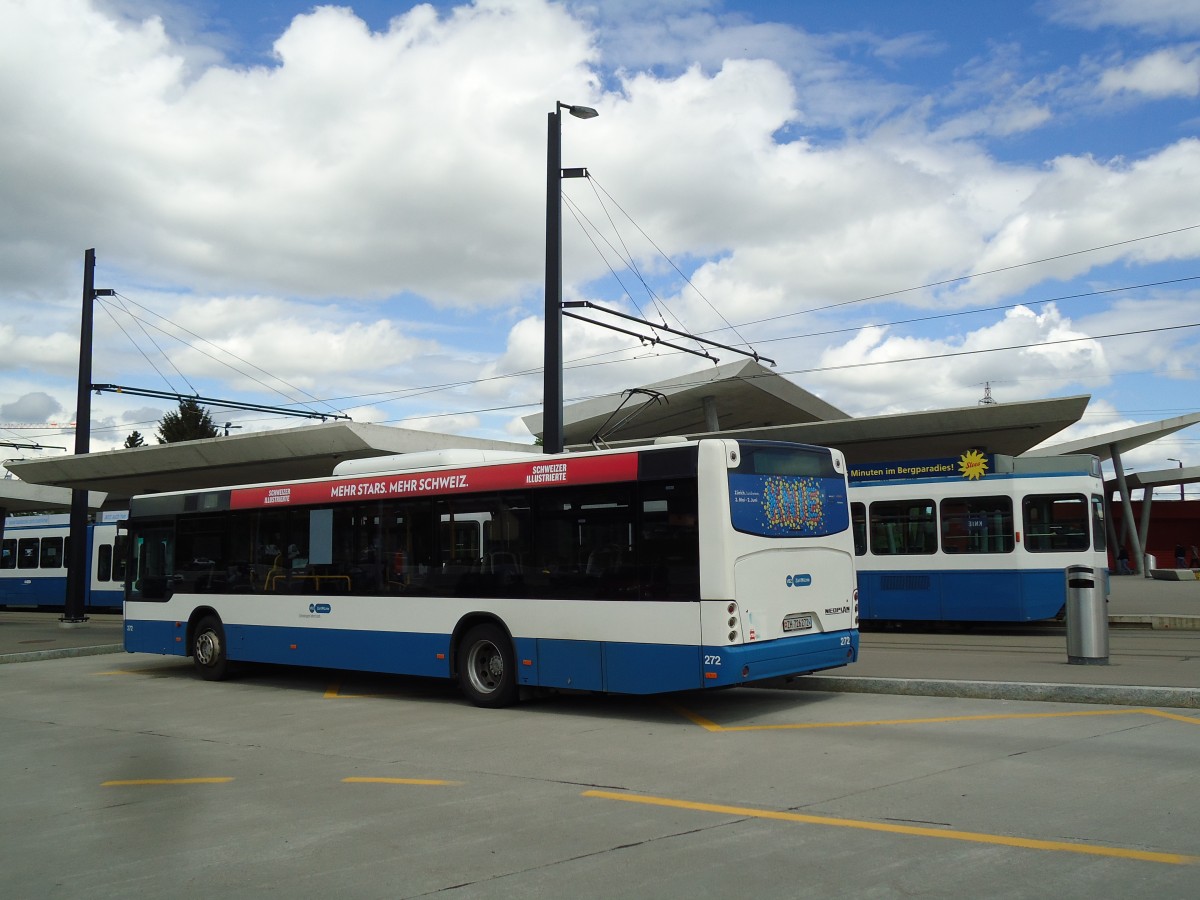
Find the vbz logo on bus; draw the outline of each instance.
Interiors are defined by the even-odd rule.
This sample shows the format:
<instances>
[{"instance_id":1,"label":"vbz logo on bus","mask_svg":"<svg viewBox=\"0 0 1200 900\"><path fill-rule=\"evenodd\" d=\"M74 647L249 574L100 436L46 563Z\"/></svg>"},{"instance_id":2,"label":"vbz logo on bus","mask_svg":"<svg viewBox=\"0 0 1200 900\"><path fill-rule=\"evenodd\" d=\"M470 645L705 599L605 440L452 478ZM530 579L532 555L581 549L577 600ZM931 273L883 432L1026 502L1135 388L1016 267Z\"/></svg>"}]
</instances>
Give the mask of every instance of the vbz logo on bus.
<instances>
[{"instance_id":1,"label":"vbz logo on bus","mask_svg":"<svg viewBox=\"0 0 1200 900\"><path fill-rule=\"evenodd\" d=\"M787 587L806 587L811 585L813 577L809 574L796 574L786 576L786 583Z\"/></svg>"}]
</instances>

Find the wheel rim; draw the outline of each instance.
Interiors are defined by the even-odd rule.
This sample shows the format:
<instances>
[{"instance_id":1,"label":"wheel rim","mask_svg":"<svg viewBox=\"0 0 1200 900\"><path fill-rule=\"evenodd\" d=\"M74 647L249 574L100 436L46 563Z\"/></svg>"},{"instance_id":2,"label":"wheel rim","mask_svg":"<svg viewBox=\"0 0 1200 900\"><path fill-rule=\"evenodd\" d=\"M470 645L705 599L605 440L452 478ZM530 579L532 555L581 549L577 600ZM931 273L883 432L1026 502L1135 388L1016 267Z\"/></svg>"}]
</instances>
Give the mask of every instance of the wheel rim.
<instances>
[{"instance_id":1,"label":"wheel rim","mask_svg":"<svg viewBox=\"0 0 1200 900\"><path fill-rule=\"evenodd\" d=\"M198 664L205 666L213 666L219 658L220 646L218 636L212 630L206 630L196 637L195 659Z\"/></svg>"},{"instance_id":2,"label":"wheel rim","mask_svg":"<svg viewBox=\"0 0 1200 900\"><path fill-rule=\"evenodd\" d=\"M468 656L467 671L472 687L482 694L489 694L500 688L504 675L504 659L498 647L490 641L480 641L472 646Z\"/></svg>"}]
</instances>

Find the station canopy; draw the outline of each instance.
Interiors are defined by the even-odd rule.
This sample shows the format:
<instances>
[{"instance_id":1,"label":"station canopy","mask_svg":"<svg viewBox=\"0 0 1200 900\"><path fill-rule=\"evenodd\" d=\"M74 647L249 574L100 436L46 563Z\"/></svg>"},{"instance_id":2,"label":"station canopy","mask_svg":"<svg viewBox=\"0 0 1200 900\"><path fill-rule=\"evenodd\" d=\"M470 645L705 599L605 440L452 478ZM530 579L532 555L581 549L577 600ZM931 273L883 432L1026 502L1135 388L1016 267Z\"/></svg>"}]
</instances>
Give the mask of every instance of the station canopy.
<instances>
[{"instance_id":1,"label":"station canopy","mask_svg":"<svg viewBox=\"0 0 1200 900\"><path fill-rule=\"evenodd\" d=\"M842 451L850 463L956 456L968 450L1017 456L1079 421L1090 398L1086 395L1017 403L1001 403L880 416L854 418L752 360L646 385L630 396L609 396L572 405L564 410L564 442L569 449L587 448L599 431L603 445L616 447L637 444L661 436L676 435L691 438L718 437L789 441L834 447ZM540 435L541 414L523 419L532 432Z\"/></svg>"},{"instance_id":2,"label":"station canopy","mask_svg":"<svg viewBox=\"0 0 1200 900\"><path fill-rule=\"evenodd\" d=\"M1079 420L1090 401L1087 395L854 418L755 362L745 361L643 386L628 396L614 395L570 405L564 411L566 445L571 449L588 448L599 432L601 446L629 446L669 436L793 441L839 448L851 463L957 456L968 450L1016 456L1025 453ZM452 448L532 451L532 444L493 441L447 434L337 421L323 424L65 457L6 461L5 466L28 483L107 492L106 509L122 508L134 494L325 477L343 460ZM539 434L541 415L524 419L532 432Z\"/></svg>"},{"instance_id":3,"label":"station canopy","mask_svg":"<svg viewBox=\"0 0 1200 900\"><path fill-rule=\"evenodd\" d=\"M72 491L68 488L48 486L30 483L16 479L0 479L0 510L5 515L15 513L53 513L69 511L72 500ZM88 501L88 509L99 510L107 498L104 493L89 492Z\"/></svg>"},{"instance_id":4,"label":"station canopy","mask_svg":"<svg viewBox=\"0 0 1200 900\"><path fill-rule=\"evenodd\" d=\"M1052 445L1029 451L1027 456L1054 456L1072 454L1092 454L1103 460L1108 460L1173 434L1200 422L1200 412L1186 415L1121 429L1060 444Z\"/></svg>"},{"instance_id":5,"label":"station canopy","mask_svg":"<svg viewBox=\"0 0 1200 900\"><path fill-rule=\"evenodd\" d=\"M133 495L262 482L287 481L330 476L335 465L345 460L429 450L456 448L532 451L531 443L518 444L369 424L338 422L93 453L85 455L6 461L4 466L28 483L107 492L106 509L123 508ZM0 506L4 489L0 486Z\"/></svg>"}]
</instances>

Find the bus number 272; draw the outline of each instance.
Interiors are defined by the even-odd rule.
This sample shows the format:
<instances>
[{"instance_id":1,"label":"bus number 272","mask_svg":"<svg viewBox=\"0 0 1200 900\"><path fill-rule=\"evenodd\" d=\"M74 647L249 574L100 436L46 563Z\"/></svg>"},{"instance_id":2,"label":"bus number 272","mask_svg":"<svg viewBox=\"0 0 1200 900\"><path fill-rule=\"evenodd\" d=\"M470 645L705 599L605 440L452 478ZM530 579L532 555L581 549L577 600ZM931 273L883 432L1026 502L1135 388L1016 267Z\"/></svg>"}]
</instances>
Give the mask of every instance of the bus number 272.
<instances>
[{"instance_id":1,"label":"bus number 272","mask_svg":"<svg viewBox=\"0 0 1200 900\"><path fill-rule=\"evenodd\" d=\"M709 666L721 666L721 655L706 655L704 658L704 665Z\"/></svg>"}]
</instances>

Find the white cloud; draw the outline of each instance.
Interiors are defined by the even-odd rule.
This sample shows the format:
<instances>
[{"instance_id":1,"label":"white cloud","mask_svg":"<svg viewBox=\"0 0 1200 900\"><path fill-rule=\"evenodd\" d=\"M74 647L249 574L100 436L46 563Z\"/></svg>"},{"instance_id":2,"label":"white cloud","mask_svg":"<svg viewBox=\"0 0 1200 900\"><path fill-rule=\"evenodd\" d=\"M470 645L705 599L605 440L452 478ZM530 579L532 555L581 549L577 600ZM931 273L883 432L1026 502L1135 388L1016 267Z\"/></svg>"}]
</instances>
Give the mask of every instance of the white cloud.
<instances>
[{"instance_id":1,"label":"white cloud","mask_svg":"<svg viewBox=\"0 0 1200 900\"><path fill-rule=\"evenodd\" d=\"M810 390L819 382L819 395L855 415L877 415L908 410L973 405L983 394L984 385L990 383L1005 400L1031 399L1049 395L1082 382L1094 383L1106 377L1109 369L1104 347L1070 322L1051 304L1039 314L1021 306L1006 312L1001 321L949 338L891 335L886 328L865 328L841 345L827 348L815 361L816 368L829 370L803 377Z\"/></svg>"},{"instance_id":2,"label":"white cloud","mask_svg":"<svg viewBox=\"0 0 1200 900\"><path fill-rule=\"evenodd\" d=\"M348 10L323 6L295 18L276 42L273 66L234 66L200 41L204 30L111 16L83 0L0 4L0 207L0 263L9 311L0 327L0 403L42 390L65 408L74 405L81 249L99 244L102 280L308 394L351 408L364 421L422 420L436 430L479 428L498 436L521 434L514 422L541 402L541 374L464 386L463 381L541 367L546 115L556 99L595 105L600 118L563 124L564 165L585 165L721 312L757 342L881 319L875 306L851 301L1195 224L1194 196L1200 188L1200 141L1155 135L1128 158L1088 155L1076 145L1039 157L1038 132L1054 132L1079 74L1030 71L1019 45L998 46L957 70L955 83L924 98L859 67L863 54L892 63L940 49L927 36L825 35L729 17L715 3L603 4L594 17L571 18L576 7L526 0L489 0L443 12L416 6L374 33ZM917 373L884 366L799 379L841 407L862 412L970 403L1014 369L1039 380L999 391L1031 396L1103 382L1135 354L1085 347L946 360ZM981 327L973 320L950 336L868 330L836 346L828 339L763 343L785 372L823 360L885 359L1098 332L1104 322L1029 313ZM943 310L1018 298L1030 286L1116 263L1138 266L1200 257L1200 232L1189 232L938 288L895 294L893 304ZM566 371L567 397L614 391L706 366L701 360L639 347L612 332L567 321L566 356L605 362ZM703 330L723 324L612 208L598 209L589 183L572 180L566 192L603 229L613 213L640 264L688 328ZM111 324L97 316L97 381L143 385L159 377ZM196 351L170 346L174 362L212 394L281 398ZM607 270L566 213L565 290L615 305L593 281ZM152 434L153 405L131 414L129 399L104 395L94 405L119 445L132 426ZM1003 161L992 140L1027 140L1024 160ZM1147 91L1138 71L1152 53L1122 70L1126 90ZM1195 60L1176 47L1161 54L1176 76ZM790 314L833 305L820 316Z\"/></svg>"},{"instance_id":3,"label":"white cloud","mask_svg":"<svg viewBox=\"0 0 1200 900\"><path fill-rule=\"evenodd\" d=\"M1093 29L1107 26L1139 28L1152 33L1177 33L1192 34L1200 32L1200 7L1192 0L1044 0L1040 5L1052 20Z\"/></svg>"},{"instance_id":4,"label":"white cloud","mask_svg":"<svg viewBox=\"0 0 1200 900\"><path fill-rule=\"evenodd\" d=\"M1107 70L1102 75L1099 86L1101 91L1111 94L1122 92L1138 93L1154 98L1163 98L1172 96L1193 97L1200 95L1200 55L1195 44L1184 47L1175 47L1159 50L1122 67Z\"/></svg>"},{"instance_id":5,"label":"white cloud","mask_svg":"<svg viewBox=\"0 0 1200 900\"><path fill-rule=\"evenodd\" d=\"M26 282L66 247L90 246L103 233L106 253L155 278L182 278L199 288L245 287L304 295L385 295L407 289L444 302L487 302L516 293L539 268L545 113L557 95L590 102L596 94L588 35L559 8L548 4L486 2L459 8L442 20L426 5L393 19L387 32L373 34L348 10L324 6L297 18L275 44L278 65L245 69L214 64L193 80L182 63L184 55L153 18L134 26L107 18L82 0L48 0L0 9L0 103L8 127L0 138L1 202L11 213L0 227L0 264ZM32 72L39 85L36 102L24 88Z\"/></svg>"}]
</instances>

